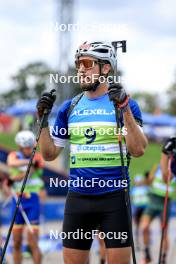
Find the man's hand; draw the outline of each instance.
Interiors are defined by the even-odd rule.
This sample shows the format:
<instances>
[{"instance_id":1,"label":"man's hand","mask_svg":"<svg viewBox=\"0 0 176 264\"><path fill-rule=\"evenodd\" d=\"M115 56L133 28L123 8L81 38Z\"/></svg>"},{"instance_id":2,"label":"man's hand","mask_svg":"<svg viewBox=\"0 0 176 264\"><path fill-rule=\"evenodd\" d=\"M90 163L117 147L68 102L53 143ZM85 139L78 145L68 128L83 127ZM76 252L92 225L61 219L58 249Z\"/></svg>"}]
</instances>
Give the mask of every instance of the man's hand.
<instances>
[{"instance_id":1,"label":"man's hand","mask_svg":"<svg viewBox=\"0 0 176 264\"><path fill-rule=\"evenodd\" d=\"M43 125L43 127L48 127L48 117L51 111L53 106L56 99L56 95L52 93L52 90L50 93L48 92L43 93L37 103L38 116L40 120L42 118L46 110L45 119Z\"/></svg>"},{"instance_id":2,"label":"man's hand","mask_svg":"<svg viewBox=\"0 0 176 264\"><path fill-rule=\"evenodd\" d=\"M117 106L119 108L124 111L125 111L128 105L129 97L126 92L122 85L118 83L117 83L110 85L108 89L108 93L109 95L110 101L113 101Z\"/></svg>"},{"instance_id":3,"label":"man's hand","mask_svg":"<svg viewBox=\"0 0 176 264\"><path fill-rule=\"evenodd\" d=\"M168 139L163 146L162 151L164 154L169 155L175 150L176 150L176 137L171 137L173 138Z\"/></svg>"},{"instance_id":4,"label":"man's hand","mask_svg":"<svg viewBox=\"0 0 176 264\"><path fill-rule=\"evenodd\" d=\"M144 153L145 148L147 144L147 140L144 134L139 127L139 126L136 122L130 108L129 103L129 97L126 92L122 85L118 83L117 83L110 85L108 89L109 90L108 94L110 99L114 103L115 107L116 107L122 110L124 127L125 127L127 131L127 135L125 135L125 138L128 151L133 157L139 157L143 155ZM137 140L138 144L135 144Z\"/></svg>"}]
</instances>

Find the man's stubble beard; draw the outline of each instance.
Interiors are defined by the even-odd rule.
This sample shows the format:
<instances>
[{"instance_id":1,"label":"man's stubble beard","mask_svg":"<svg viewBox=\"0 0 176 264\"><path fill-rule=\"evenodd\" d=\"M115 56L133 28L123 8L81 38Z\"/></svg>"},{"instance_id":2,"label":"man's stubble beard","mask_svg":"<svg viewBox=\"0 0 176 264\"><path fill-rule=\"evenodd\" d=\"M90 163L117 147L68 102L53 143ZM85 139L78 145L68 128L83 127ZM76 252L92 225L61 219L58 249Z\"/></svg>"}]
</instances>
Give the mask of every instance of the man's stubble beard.
<instances>
[{"instance_id":1,"label":"man's stubble beard","mask_svg":"<svg viewBox=\"0 0 176 264\"><path fill-rule=\"evenodd\" d=\"M95 84L96 83L92 83L88 84L86 83L84 84L80 84L80 88L84 91L92 90Z\"/></svg>"},{"instance_id":2,"label":"man's stubble beard","mask_svg":"<svg viewBox=\"0 0 176 264\"><path fill-rule=\"evenodd\" d=\"M80 83L79 81L80 87L83 91L85 91L90 90L94 87L98 80L98 78L94 78L93 76L93 80L87 76L82 76L83 79L86 78L84 83L83 80L82 82L80 77Z\"/></svg>"}]
</instances>

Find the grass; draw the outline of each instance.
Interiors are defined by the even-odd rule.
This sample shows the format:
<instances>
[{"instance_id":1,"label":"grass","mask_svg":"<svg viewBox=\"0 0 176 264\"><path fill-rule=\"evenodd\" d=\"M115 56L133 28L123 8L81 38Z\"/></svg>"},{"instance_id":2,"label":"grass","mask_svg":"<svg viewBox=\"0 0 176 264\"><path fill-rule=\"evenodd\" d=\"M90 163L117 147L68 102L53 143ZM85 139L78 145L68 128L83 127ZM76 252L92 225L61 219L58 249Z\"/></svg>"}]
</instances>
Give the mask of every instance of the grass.
<instances>
[{"instance_id":1,"label":"grass","mask_svg":"<svg viewBox=\"0 0 176 264\"><path fill-rule=\"evenodd\" d=\"M143 174L145 170L150 170L153 164L155 164L159 162L161 154L161 145L160 145L156 143L149 143L149 144L144 155L145 156L143 156L139 158L132 158L130 166L130 174L132 178L135 174ZM14 141L15 134L0 133L0 145L10 149L16 150L17 148Z\"/></svg>"},{"instance_id":2,"label":"grass","mask_svg":"<svg viewBox=\"0 0 176 264\"><path fill-rule=\"evenodd\" d=\"M0 145L5 147L6 148L16 150L17 148L16 144L15 143L15 139L14 141L15 135L17 133L12 134L6 133L2 133L1 131L0 136Z\"/></svg>"},{"instance_id":3,"label":"grass","mask_svg":"<svg viewBox=\"0 0 176 264\"><path fill-rule=\"evenodd\" d=\"M147 170L150 170L153 165L159 163L161 155L161 145L157 143L149 143L149 144L146 149L145 153L142 157L138 158L132 158L130 168L130 173L132 177L136 174L140 174Z\"/></svg>"}]
</instances>

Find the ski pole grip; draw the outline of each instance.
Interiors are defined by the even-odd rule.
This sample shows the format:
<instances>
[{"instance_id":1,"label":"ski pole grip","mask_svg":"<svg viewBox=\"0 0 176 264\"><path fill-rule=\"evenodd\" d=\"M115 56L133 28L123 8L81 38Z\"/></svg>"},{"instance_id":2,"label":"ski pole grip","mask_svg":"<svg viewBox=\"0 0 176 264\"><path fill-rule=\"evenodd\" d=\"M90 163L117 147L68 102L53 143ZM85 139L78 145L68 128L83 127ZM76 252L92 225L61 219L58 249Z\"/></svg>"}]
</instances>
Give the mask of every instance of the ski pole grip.
<instances>
[{"instance_id":1,"label":"ski pole grip","mask_svg":"<svg viewBox=\"0 0 176 264\"><path fill-rule=\"evenodd\" d=\"M53 96L56 91L56 89L52 89L49 93ZM48 109L45 109L44 111L44 115L48 114Z\"/></svg>"}]
</instances>

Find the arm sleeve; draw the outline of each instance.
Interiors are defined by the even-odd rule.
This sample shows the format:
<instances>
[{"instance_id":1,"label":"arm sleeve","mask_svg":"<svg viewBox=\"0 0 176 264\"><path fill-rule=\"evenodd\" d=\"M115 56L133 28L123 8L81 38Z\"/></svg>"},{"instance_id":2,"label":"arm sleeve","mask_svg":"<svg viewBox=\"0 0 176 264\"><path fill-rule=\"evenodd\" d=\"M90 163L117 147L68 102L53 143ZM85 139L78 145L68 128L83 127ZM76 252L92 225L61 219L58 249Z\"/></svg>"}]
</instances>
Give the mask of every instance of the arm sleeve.
<instances>
[{"instance_id":1,"label":"arm sleeve","mask_svg":"<svg viewBox=\"0 0 176 264\"><path fill-rule=\"evenodd\" d=\"M71 100L67 100L61 105L58 111L58 113L55 122L54 126L51 126L50 128L50 132L52 139L53 137L54 143L55 145L59 147L65 147L67 141L69 137L68 128L68 115L67 117L68 110L70 106L71 102Z\"/></svg>"},{"instance_id":2,"label":"arm sleeve","mask_svg":"<svg viewBox=\"0 0 176 264\"><path fill-rule=\"evenodd\" d=\"M139 106L136 101L130 98L129 103L130 108L135 120L136 120L137 124L141 127L143 126L142 114L140 109Z\"/></svg>"}]
</instances>

